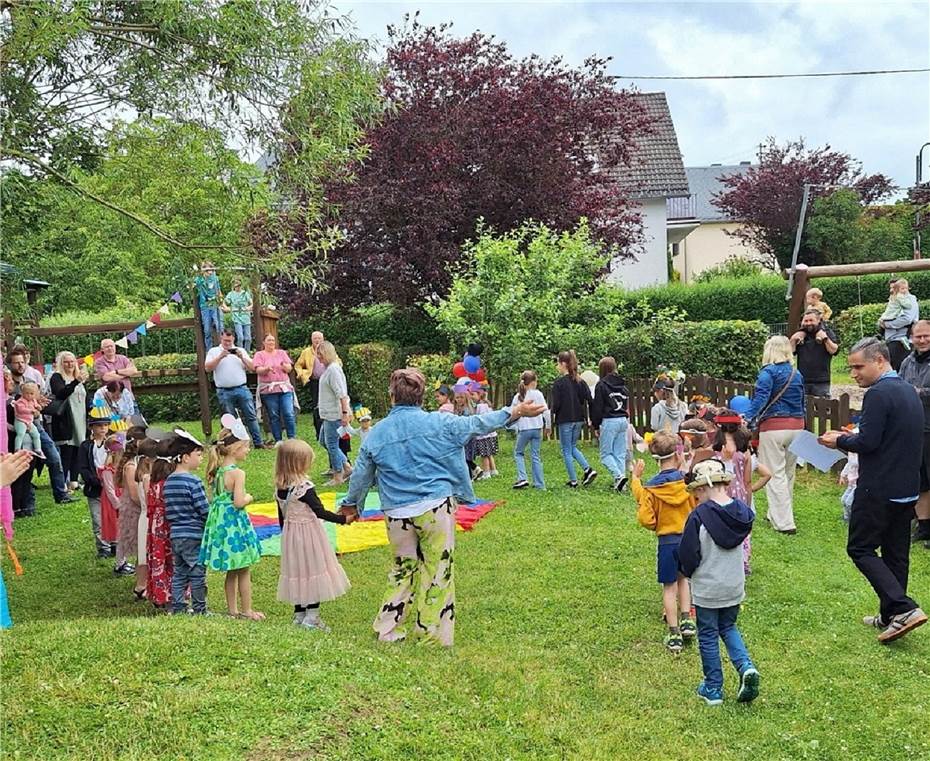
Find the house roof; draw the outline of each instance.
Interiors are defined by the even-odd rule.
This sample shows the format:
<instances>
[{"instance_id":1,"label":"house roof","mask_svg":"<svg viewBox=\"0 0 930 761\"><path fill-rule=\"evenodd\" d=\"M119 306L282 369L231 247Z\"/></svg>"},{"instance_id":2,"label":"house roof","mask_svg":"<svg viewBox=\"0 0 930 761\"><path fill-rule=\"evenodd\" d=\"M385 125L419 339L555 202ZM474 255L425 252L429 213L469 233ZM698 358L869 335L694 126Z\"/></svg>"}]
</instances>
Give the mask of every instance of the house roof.
<instances>
[{"instance_id":1,"label":"house roof","mask_svg":"<svg viewBox=\"0 0 930 761\"><path fill-rule=\"evenodd\" d=\"M726 165L718 164L702 167L689 167L685 169L689 186L695 198L695 215L700 221L709 222L736 221L712 203L714 196L725 189L720 179L724 175L745 174L751 166L750 161L735 165Z\"/></svg>"},{"instance_id":2,"label":"house roof","mask_svg":"<svg viewBox=\"0 0 930 761\"><path fill-rule=\"evenodd\" d=\"M631 152L632 160L626 168L612 170L613 177L637 198L660 197L666 198L688 196L690 192L677 137L665 94L664 92L637 93L632 96L644 107L652 122L652 132L639 138Z\"/></svg>"}]
</instances>

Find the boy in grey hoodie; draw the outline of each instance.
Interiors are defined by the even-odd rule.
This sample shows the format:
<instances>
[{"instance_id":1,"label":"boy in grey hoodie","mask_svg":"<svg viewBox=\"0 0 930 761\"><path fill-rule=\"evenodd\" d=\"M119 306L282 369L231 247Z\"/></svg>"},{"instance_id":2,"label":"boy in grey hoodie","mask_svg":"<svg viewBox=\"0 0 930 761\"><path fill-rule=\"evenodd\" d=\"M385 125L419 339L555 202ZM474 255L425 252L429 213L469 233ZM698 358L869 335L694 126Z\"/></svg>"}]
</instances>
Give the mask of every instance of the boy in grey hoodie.
<instances>
[{"instance_id":1,"label":"boy in grey hoodie","mask_svg":"<svg viewBox=\"0 0 930 761\"><path fill-rule=\"evenodd\" d=\"M759 674L753 664L736 624L741 602L745 595L745 578L742 554L742 542L751 531L754 515L748 505L727 495L726 486L733 478L720 459L710 459L695 463L688 477L688 490L693 492L699 503L687 520L679 547L679 561L682 574L691 579L692 598L697 614L698 641L704 677L696 692L709 705L720 705L723 701L723 675L720 658L718 638L723 641L730 659L740 675L739 702L752 702L759 694Z\"/></svg>"}]
</instances>

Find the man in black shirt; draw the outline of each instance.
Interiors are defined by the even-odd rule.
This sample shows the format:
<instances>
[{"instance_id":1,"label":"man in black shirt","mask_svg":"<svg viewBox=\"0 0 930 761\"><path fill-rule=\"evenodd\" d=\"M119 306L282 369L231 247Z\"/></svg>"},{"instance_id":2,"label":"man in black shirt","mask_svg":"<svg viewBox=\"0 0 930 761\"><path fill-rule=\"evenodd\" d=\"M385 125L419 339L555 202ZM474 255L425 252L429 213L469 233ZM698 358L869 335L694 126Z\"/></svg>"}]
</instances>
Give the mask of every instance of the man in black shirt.
<instances>
[{"instance_id":1,"label":"man in black shirt","mask_svg":"<svg viewBox=\"0 0 930 761\"><path fill-rule=\"evenodd\" d=\"M919 492L924 409L914 389L892 370L887 344L875 338L865 338L852 347L848 359L851 374L859 386L868 389L864 397L858 434L846 434L842 431L828 431L821 435L820 442L826 446L859 454L859 477L850 514L847 553L877 593L880 605L879 614L865 617L862 623L881 629L878 640L883 643L893 641L926 622L928 617L907 593L909 570L910 526Z\"/></svg>"},{"instance_id":2,"label":"man in black shirt","mask_svg":"<svg viewBox=\"0 0 930 761\"><path fill-rule=\"evenodd\" d=\"M829 397L831 381L831 360L838 350L837 337L832 329L822 321L821 313L816 309L810 308L804 313L799 330L789 338L797 358L798 370L803 377L805 394L811 396Z\"/></svg>"}]
</instances>

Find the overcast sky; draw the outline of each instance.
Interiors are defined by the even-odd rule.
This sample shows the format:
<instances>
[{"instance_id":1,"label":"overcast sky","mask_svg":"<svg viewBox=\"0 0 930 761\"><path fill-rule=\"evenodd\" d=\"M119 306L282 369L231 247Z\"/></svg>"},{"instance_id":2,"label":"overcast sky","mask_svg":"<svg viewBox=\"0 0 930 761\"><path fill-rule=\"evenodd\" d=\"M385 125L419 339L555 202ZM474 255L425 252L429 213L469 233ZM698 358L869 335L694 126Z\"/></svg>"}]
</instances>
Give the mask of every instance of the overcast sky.
<instances>
[{"instance_id":1,"label":"overcast sky","mask_svg":"<svg viewBox=\"0 0 930 761\"><path fill-rule=\"evenodd\" d=\"M592 54L611 58L610 72L621 76L792 73L872 69L925 68L930 66L930 2L825 2L808 3L664 2L643 3L487 2L335 2L337 9L352 16L361 35L384 42L386 25L402 23L403 15L420 9L423 24L453 23L453 33L463 36L477 29L504 40L514 55L560 56L573 66ZM922 143L930 139L930 74L914 74L822 79L662 82L621 80L621 86L637 85L641 91L666 91L686 167L754 160L759 142L769 135L782 141L803 136L811 146L827 143L860 159L868 172L883 172L903 187L914 183L914 157Z\"/></svg>"}]
</instances>

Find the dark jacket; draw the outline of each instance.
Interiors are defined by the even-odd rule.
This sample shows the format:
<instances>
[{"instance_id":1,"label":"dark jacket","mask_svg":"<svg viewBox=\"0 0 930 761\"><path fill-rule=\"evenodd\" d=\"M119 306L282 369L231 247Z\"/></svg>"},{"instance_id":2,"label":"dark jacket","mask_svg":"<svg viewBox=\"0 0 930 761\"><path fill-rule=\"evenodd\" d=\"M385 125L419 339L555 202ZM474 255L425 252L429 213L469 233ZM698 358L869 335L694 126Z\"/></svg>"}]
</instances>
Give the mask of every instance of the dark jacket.
<instances>
[{"instance_id":1,"label":"dark jacket","mask_svg":"<svg viewBox=\"0 0 930 761\"><path fill-rule=\"evenodd\" d=\"M620 418L629 418L629 391L623 378L615 373L611 373L598 381L595 388L594 397L590 405L590 413L592 425L595 429L600 428L603 419Z\"/></svg>"},{"instance_id":2,"label":"dark jacket","mask_svg":"<svg viewBox=\"0 0 930 761\"><path fill-rule=\"evenodd\" d=\"M73 436L73 420L69 405L66 404L62 413L51 417L51 436L53 441L66 441ZM56 400L67 400L80 382L77 378L73 382L66 383L61 375L57 372L52 374L49 380L49 389ZM82 436L85 432L80 432Z\"/></svg>"},{"instance_id":3,"label":"dark jacket","mask_svg":"<svg viewBox=\"0 0 930 761\"><path fill-rule=\"evenodd\" d=\"M778 395L787 382L793 368L790 362L765 365L758 375L750 407L746 414L747 420L753 420L765 409L771 399ZM803 374L798 371L794 375L789 386L776 403L769 407L756 422L775 417L806 418Z\"/></svg>"},{"instance_id":4,"label":"dark jacket","mask_svg":"<svg viewBox=\"0 0 930 761\"><path fill-rule=\"evenodd\" d=\"M923 405L924 413L924 433L930 432L930 352L920 356L916 351L906 357L903 361L898 372L903 380L916 388L918 396Z\"/></svg>"},{"instance_id":5,"label":"dark jacket","mask_svg":"<svg viewBox=\"0 0 930 761\"><path fill-rule=\"evenodd\" d=\"M99 498L102 492L102 485L98 477L97 470L94 462L93 451L94 442L89 439L81 443L78 451L77 462L77 466L83 482L83 494L89 498Z\"/></svg>"},{"instance_id":6,"label":"dark jacket","mask_svg":"<svg viewBox=\"0 0 930 761\"><path fill-rule=\"evenodd\" d=\"M880 500L888 500L912 497L919 494L924 420L923 406L913 387L895 374L890 374L881 378L867 390L864 397L858 433L840 436L837 443L839 450L859 453L859 475L857 491L862 490Z\"/></svg>"},{"instance_id":7,"label":"dark jacket","mask_svg":"<svg viewBox=\"0 0 930 761\"><path fill-rule=\"evenodd\" d=\"M562 375L552 385L552 402L550 406L556 425L585 421L585 406L591 403L591 395L587 384L580 380L573 381L570 375Z\"/></svg>"}]
</instances>

